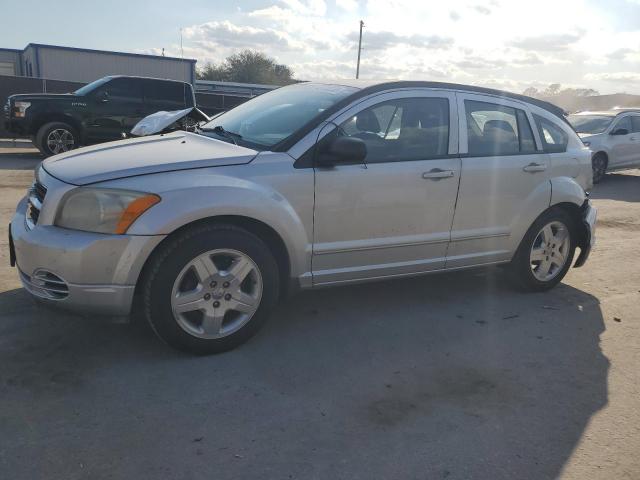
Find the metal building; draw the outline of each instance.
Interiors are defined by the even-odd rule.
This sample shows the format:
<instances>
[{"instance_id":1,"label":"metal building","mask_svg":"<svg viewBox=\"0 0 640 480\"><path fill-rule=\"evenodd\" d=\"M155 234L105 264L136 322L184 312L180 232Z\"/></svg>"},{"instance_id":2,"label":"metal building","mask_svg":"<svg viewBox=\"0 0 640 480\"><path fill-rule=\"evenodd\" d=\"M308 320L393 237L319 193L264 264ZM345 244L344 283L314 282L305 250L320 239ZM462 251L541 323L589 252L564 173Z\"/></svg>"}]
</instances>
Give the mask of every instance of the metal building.
<instances>
[{"instance_id":1,"label":"metal building","mask_svg":"<svg viewBox=\"0 0 640 480\"><path fill-rule=\"evenodd\" d=\"M195 80L195 68L196 60L162 56L98 50L29 43L24 50L0 49L0 75L16 75L87 83L107 75L130 75L163 78L184 81L194 84Z\"/></svg>"}]
</instances>

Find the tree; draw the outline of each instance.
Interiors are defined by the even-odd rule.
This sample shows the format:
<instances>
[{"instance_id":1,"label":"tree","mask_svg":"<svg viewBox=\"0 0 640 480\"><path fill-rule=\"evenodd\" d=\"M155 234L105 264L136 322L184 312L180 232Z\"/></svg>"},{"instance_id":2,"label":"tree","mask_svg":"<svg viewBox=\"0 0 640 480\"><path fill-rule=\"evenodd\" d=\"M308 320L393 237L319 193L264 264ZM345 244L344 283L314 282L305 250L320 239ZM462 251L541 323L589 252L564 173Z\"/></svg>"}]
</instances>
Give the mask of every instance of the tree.
<instances>
[{"instance_id":1,"label":"tree","mask_svg":"<svg viewBox=\"0 0 640 480\"><path fill-rule=\"evenodd\" d=\"M283 85L294 83L293 72L289 67L283 64L279 64L272 58L261 52L250 50L243 50L226 58L224 61L217 65L212 63L207 63L202 69L197 72L197 79L206 80L270 84Z\"/></svg>"},{"instance_id":2,"label":"tree","mask_svg":"<svg viewBox=\"0 0 640 480\"><path fill-rule=\"evenodd\" d=\"M523 95L535 98L539 96L540 93L538 89L534 87L530 87L526 89L525 89L523 93Z\"/></svg>"}]
</instances>

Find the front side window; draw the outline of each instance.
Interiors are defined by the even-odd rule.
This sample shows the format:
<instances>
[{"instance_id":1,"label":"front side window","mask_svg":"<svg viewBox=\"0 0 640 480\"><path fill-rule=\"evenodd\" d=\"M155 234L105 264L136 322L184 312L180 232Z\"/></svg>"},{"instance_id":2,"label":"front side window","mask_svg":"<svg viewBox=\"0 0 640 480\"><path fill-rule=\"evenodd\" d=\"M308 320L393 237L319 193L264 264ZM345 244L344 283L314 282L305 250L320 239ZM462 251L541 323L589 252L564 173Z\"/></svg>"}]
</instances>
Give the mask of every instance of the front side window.
<instances>
[{"instance_id":1,"label":"front side window","mask_svg":"<svg viewBox=\"0 0 640 480\"><path fill-rule=\"evenodd\" d=\"M562 128L546 118L534 114L534 118L537 124L538 129L542 142L544 151L548 153L557 153L566 151L568 143L568 135Z\"/></svg>"},{"instance_id":2,"label":"front side window","mask_svg":"<svg viewBox=\"0 0 640 480\"><path fill-rule=\"evenodd\" d=\"M635 115L631 117L632 123L632 132L635 133L640 133L640 115Z\"/></svg>"},{"instance_id":3,"label":"front side window","mask_svg":"<svg viewBox=\"0 0 640 480\"><path fill-rule=\"evenodd\" d=\"M536 151L535 143L530 124L524 111L516 108L485 102L465 100L465 107L467 123L468 147L469 156L482 156L513 155L523 153L532 153Z\"/></svg>"},{"instance_id":4,"label":"front side window","mask_svg":"<svg viewBox=\"0 0 640 480\"><path fill-rule=\"evenodd\" d=\"M142 88L141 81L137 79L117 78L112 80L96 90L98 92L105 91L108 93L110 101L117 101L131 103L142 103Z\"/></svg>"},{"instance_id":5,"label":"front side window","mask_svg":"<svg viewBox=\"0 0 640 480\"><path fill-rule=\"evenodd\" d=\"M337 134L362 139L368 148L365 163L378 163L417 160L444 157L448 154L449 134L449 101L445 98L429 98L424 97L398 99L378 104L364 110L350 118L339 127Z\"/></svg>"},{"instance_id":6,"label":"front side window","mask_svg":"<svg viewBox=\"0 0 640 480\"><path fill-rule=\"evenodd\" d=\"M632 132L632 126L631 117L627 116L622 118L615 124L613 128L613 132L621 130L626 130L628 134Z\"/></svg>"}]
</instances>

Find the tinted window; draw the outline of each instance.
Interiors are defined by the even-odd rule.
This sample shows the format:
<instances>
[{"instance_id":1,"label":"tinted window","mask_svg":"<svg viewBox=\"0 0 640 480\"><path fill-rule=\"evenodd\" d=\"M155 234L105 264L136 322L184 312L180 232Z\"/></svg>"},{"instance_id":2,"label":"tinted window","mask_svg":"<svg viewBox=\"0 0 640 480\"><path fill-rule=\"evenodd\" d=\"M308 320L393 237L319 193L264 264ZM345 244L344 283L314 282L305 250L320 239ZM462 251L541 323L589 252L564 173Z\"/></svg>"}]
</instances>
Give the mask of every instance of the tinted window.
<instances>
[{"instance_id":1,"label":"tinted window","mask_svg":"<svg viewBox=\"0 0 640 480\"><path fill-rule=\"evenodd\" d=\"M338 134L362 139L367 146L366 163L374 163L425 159L441 157L448 154L449 132L449 101L443 98L412 98L395 100L376 105L362 111L342 124Z\"/></svg>"},{"instance_id":2,"label":"tinted window","mask_svg":"<svg viewBox=\"0 0 640 480\"><path fill-rule=\"evenodd\" d=\"M635 134L636 133L640 132L640 115L635 115L631 117L632 119L632 130Z\"/></svg>"},{"instance_id":3,"label":"tinted window","mask_svg":"<svg viewBox=\"0 0 640 480\"><path fill-rule=\"evenodd\" d=\"M628 130L626 131L630 133L633 131L632 126L631 117L627 116L622 118L614 125L613 130L614 131L622 129Z\"/></svg>"},{"instance_id":4,"label":"tinted window","mask_svg":"<svg viewBox=\"0 0 640 480\"><path fill-rule=\"evenodd\" d=\"M156 106L171 110L177 110L193 106L190 87L185 84L177 82L147 81L144 84L145 102L151 106Z\"/></svg>"},{"instance_id":5,"label":"tinted window","mask_svg":"<svg viewBox=\"0 0 640 480\"><path fill-rule=\"evenodd\" d=\"M529 122L524 111L510 107L484 102L466 100L465 105L467 124L469 156L478 156L510 155L515 154L536 152L535 144Z\"/></svg>"},{"instance_id":6,"label":"tinted window","mask_svg":"<svg viewBox=\"0 0 640 480\"><path fill-rule=\"evenodd\" d=\"M568 135L562 128L551 121L537 115L533 115L542 141L543 147L545 152L553 153L558 152L566 152L568 141Z\"/></svg>"},{"instance_id":7,"label":"tinted window","mask_svg":"<svg viewBox=\"0 0 640 480\"><path fill-rule=\"evenodd\" d=\"M110 81L96 90L97 92L106 91L108 92L110 101L116 101L133 103L142 102L142 88L141 81L137 79L118 78Z\"/></svg>"}]
</instances>

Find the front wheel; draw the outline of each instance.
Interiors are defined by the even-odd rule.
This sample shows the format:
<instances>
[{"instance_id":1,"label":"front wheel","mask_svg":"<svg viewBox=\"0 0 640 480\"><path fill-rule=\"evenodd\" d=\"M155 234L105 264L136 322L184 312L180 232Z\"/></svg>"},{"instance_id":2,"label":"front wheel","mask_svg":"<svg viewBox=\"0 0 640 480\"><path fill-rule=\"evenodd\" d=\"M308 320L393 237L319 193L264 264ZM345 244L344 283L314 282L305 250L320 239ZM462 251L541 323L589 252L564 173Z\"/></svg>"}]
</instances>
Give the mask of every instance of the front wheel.
<instances>
[{"instance_id":1,"label":"front wheel","mask_svg":"<svg viewBox=\"0 0 640 480\"><path fill-rule=\"evenodd\" d=\"M219 353L235 348L254 335L267 318L278 297L279 279L277 263L266 244L249 232L233 226L219 225L205 225L189 229L168 240L154 256L143 284L143 304L146 318L159 337L175 348L197 354Z\"/></svg>"},{"instance_id":2,"label":"front wheel","mask_svg":"<svg viewBox=\"0 0 640 480\"><path fill-rule=\"evenodd\" d=\"M75 129L66 123L62 122L51 122L42 126L38 131L35 137L35 145L45 157L55 155L66 152L78 147L78 135Z\"/></svg>"},{"instance_id":3,"label":"front wheel","mask_svg":"<svg viewBox=\"0 0 640 480\"><path fill-rule=\"evenodd\" d=\"M512 262L512 270L518 282L525 290L534 291L544 291L552 288L562 280L571 266L576 247L574 221L563 209L552 209L539 217L530 228L524 238Z\"/></svg>"}]
</instances>

